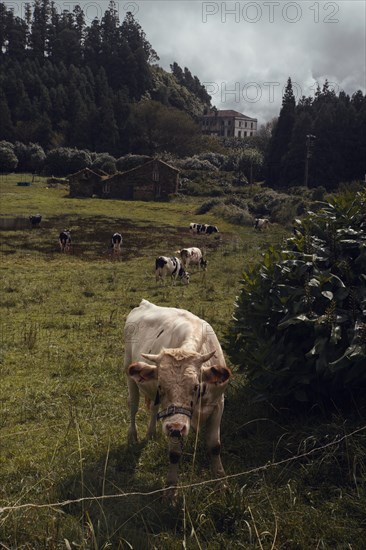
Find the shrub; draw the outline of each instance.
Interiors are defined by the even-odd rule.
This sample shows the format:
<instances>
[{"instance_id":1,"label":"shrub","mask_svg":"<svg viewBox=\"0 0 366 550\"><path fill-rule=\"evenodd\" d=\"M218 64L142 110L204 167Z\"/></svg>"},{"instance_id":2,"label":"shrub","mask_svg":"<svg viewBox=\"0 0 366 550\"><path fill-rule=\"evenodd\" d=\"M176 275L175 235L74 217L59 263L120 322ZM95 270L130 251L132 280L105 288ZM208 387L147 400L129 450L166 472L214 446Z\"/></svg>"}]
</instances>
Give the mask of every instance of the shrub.
<instances>
[{"instance_id":1,"label":"shrub","mask_svg":"<svg viewBox=\"0 0 366 550\"><path fill-rule=\"evenodd\" d=\"M209 171L218 171L218 168L212 164L207 160L200 160L197 156L193 156L177 161L176 164L177 167L186 170Z\"/></svg>"},{"instance_id":2,"label":"shrub","mask_svg":"<svg viewBox=\"0 0 366 550\"><path fill-rule=\"evenodd\" d=\"M1 172L12 172L16 169L18 164L18 160L13 150L6 146L0 145L0 167Z\"/></svg>"},{"instance_id":3,"label":"shrub","mask_svg":"<svg viewBox=\"0 0 366 550\"><path fill-rule=\"evenodd\" d=\"M214 207L214 213L218 216L223 218L231 223L240 225L253 226L253 217L249 212L247 208L239 207L234 204L230 203L226 203L221 205Z\"/></svg>"},{"instance_id":4,"label":"shrub","mask_svg":"<svg viewBox=\"0 0 366 550\"><path fill-rule=\"evenodd\" d=\"M283 224L287 224L293 220L298 215L305 213L306 204L302 198L303 197L289 195L285 193L280 193L268 188L254 196L249 203L249 209L256 216L270 216L271 221Z\"/></svg>"},{"instance_id":5,"label":"shrub","mask_svg":"<svg viewBox=\"0 0 366 550\"><path fill-rule=\"evenodd\" d=\"M326 193L327 192L325 187L321 186L318 186L312 190L312 195L311 193L312 200L317 201L323 201Z\"/></svg>"},{"instance_id":6,"label":"shrub","mask_svg":"<svg viewBox=\"0 0 366 550\"><path fill-rule=\"evenodd\" d=\"M213 207L219 205L217 204L222 204L222 201L218 198L214 198L209 200L202 203L200 207L198 207L195 213L199 215L201 214L205 214L210 211Z\"/></svg>"},{"instance_id":7,"label":"shrub","mask_svg":"<svg viewBox=\"0 0 366 550\"><path fill-rule=\"evenodd\" d=\"M140 155L128 154L121 157L116 161L116 169L121 172L127 171L133 168L140 166L151 159L151 157L144 155Z\"/></svg>"},{"instance_id":8,"label":"shrub","mask_svg":"<svg viewBox=\"0 0 366 550\"><path fill-rule=\"evenodd\" d=\"M209 161L212 165L218 168L220 168L224 162L226 158L226 156L222 154L210 152L204 152L206 153L202 153L197 156L199 160L205 160Z\"/></svg>"},{"instance_id":9,"label":"shrub","mask_svg":"<svg viewBox=\"0 0 366 550\"><path fill-rule=\"evenodd\" d=\"M92 164L91 156L89 152L84 150L70 149L69 158L68 173L75 173L85 168L90 168Z\"/></svg>"},{"instance_id":10,"label":"shrub","mask_svg":"<svg viewBox=\"0 0 366 550\"><path fill-rule=\"evenodd\" d=\"M96 154L95 158L93 161L91 168L96 168L100 169L109 174L113 174L116 173L116 159L112 156L107 153L98 153L100 154Z\"/></svg>"},{"instance_id":11,"label":"shrub","mask_svg":"<svg viewBox=\"0 0 366 550\"><path fill-rule=\"evenodd\" d=\"M1 140L0 143L0 148L4 148L8 149L12 151L14 151L14 144L10 142L5 140Z\"/></svg>"},{"instance_id":12,"label":"shrub","mask_svg":"<svg viewBox=\"0 0 366 550\"><path fill-rule=\"evenodd\" d=\"M267 399L273 402L295 400L310 403L323 399L337 400L366 385L366 229L365 225L366 193L347 193L335 198L316 213L311 213L302 221L296 219L295 236L287 240L287 248L283 250L270 249L263 259L262 264L244 273L241 292L237 300L235 314L227 341L227 350L231 360L239 365L246 372L249 383L257 399Z\"/></svg>"}]
</instances>

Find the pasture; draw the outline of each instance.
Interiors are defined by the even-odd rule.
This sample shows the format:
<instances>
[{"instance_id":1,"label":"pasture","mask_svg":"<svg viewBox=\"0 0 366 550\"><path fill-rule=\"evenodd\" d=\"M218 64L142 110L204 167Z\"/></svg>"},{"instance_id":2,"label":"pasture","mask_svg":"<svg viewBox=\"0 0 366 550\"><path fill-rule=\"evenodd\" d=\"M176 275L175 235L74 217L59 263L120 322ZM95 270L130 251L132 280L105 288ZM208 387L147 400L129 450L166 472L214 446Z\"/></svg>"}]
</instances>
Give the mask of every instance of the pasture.
<instances>
[{"instance_id":1,"label":"pasture","mask_svg":"<svg viewBox=\"0 0 366 550\"><path fill-rule=\"evenodd\" d=\"M173 507L160 499L167 465L167 447L162 435L148 444L142 440L148 422L142 399L138 416L140 442L129 449L126 445L128 418L126 385L123 371L123 328L126 315L144 298L160 305L183 307L208 321L223 341L239 290L242 270L259 261L263 250L286 237L286 230L274 224L267 233L194 213L201 199L178 199L168 204L68 198L65 185L49 189L44 179L27 188L15 187L15 176L1 179L0 214L14 217L42 213L41 227L0 231L1 279L1 480L0 542L4 548L30 549L89 548L177 549L270 548L360 548L365 525L359 496L365 488L360 476L365 463L357 458L358 434L347 440L343 466L331 445L320 452L320 462L306 452L337 437L341 447L345 430L342 417L333 417L314 432L311 418L303 418L301 424L291 428L291 420L264 406L247 406L244 377L236 371L227 398L222 427L222 461L230 477L230 492L221 492L211 479L204 445L191 438L183 453L180 500ZM190 285L156 285L154 271L155 258L186 246L200 246L208 260L207 273L192 271ZM220 228L219 235L189 235L189 222L212 223ZM110 237L116 230L123 234L122 261L111 261ZM57 234L66 227L71 229L73 241L71 254L60 254ZM286 460L295 455L305 455L299 460ZM346 471L346 479L336 481Z\"/></svg>"}]
</instances>

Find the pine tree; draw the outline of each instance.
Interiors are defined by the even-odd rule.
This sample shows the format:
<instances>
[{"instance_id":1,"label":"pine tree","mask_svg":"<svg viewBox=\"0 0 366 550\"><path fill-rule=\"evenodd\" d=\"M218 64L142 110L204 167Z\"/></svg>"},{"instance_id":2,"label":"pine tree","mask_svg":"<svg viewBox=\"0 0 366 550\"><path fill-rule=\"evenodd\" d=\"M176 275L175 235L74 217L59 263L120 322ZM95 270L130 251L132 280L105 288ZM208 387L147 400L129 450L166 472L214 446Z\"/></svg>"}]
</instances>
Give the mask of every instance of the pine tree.
<instances>
[{"instance_id":1,"label":"pine tree","mask_svg":"<svg viewBox=\"0 0 366 550\"><path fill-rule=\"evenodd\" d=\"M0 118L1 122L0 127L0 140L12 140L14 136L14 128L9 108L5 94L1 90L0 86Z\"/></svg>"},{"instance_id":2,"label":"pine tree","mask_svg":"<svg viewBox=\"0 0 366 550\"><path fill-rule=\"evenodd\" d=\"M289 143L287 152L283 157L283 165L282 170L284 186L299 185L303 185L304 179L305 159L307 152L307 148L306 143L308 134L312 134L312 120L310 114L304 109L296 118L291 135L291 140ZM311 170L308 174L311 175Z\"/></svg>"},{"instance_id":3,"label":"pine tree","mask_svg":"<svg viewBox=\"0 0 366 550\"><path fill-rule=\"evenodd\" d=\"M286 183L283 181L284 161L284 156L287 152L295 119L295 98L293 92L291 79L289 77L282 102L282 106L277 124L274 130L269 147L267 162L267 171L266 182L270 185L276 187Z\"/></svg>"}]
</instances>

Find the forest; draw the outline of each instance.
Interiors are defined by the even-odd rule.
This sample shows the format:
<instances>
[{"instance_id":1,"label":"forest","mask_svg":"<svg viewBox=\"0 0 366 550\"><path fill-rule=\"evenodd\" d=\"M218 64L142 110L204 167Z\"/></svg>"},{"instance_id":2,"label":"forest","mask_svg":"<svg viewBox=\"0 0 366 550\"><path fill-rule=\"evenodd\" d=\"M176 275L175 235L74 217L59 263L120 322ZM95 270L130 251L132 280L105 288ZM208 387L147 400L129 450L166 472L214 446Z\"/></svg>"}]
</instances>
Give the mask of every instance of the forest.
<instances>
[{"instance_id":1,"label":"forest","mask_svg":"<svg viewBox=\"0 0 366 550\"><path fill-rule=\"evenodd\" d=\"M47 149L63 146L81 148L118 155L143 148L147 144L135 142L146 117L158 117L164 130L170 120L181 126L188 125L191 132L198 132L192 117L203 110L203 106L209 104L210 98L197 77L193 77L188 69L181 69L177 63L172 63L172 75L157 67L158 56L147 40L141 27L129 11L120 25L115 3L111 2L101 21L96 20L86 27L84 13L78 6L71 12L58 13L55 4L45 0L35 0L32 6L26 4L24 19L14 16L13 11L0 3L0 114L2 122L0 138L10 141L35 142ZM142 98L144 102L143 112L139 109Z\"/></svg>"}]
</instances>

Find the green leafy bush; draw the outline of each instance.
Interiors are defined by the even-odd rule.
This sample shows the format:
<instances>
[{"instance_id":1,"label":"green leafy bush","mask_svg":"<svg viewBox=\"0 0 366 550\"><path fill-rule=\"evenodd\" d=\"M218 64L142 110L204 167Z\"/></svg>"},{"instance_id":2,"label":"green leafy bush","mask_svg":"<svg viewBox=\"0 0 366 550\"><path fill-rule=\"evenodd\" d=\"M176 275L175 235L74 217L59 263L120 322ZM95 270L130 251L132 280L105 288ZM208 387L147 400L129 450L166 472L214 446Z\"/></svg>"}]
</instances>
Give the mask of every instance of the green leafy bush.
<instances>
[{"instance_id":1,"label":"green leafy bush","mask_svg":"<svg viewBox=\"0 0 366 550\"><path fill-rule=\"evenodd\" d=\"M116 162L116 169L121 172L127 171L142 165L147 162L151 160L151 157L146 155L127 154L127 155L120 157Z\"/></svg>"},{"instance_id":2,"label":"green leafy bush","mask_svg":"<svg viewBox=\"0 0 366 550\"><path fill-rule=\"evenodd\" d=\"M271 401L294 400L311 403L329 399L336 401L366 386L366 192L346 193L332 199L332 203L326 204L316 213L310 211L304 221L296 220L293 237L287 240L287 247L283 250L269 249L261 264L243 274L242 289L237 299L236 308L227 341L227 350L230 358L244 370L257 399L267 399Z\"/></svg>"},{"instance_id":3,"label":"green leafy bush","mask_svg":"<svg viewBox=\"0 0 366 550\"><path fill-rule=\"evenodd\" d=\"M257 217L269 216L272 222L286 224L291 223L294 218L295 217L304 213L306 203L301 196L291 195L284 193L279 193L274 190L266 188L255 194L249 203L249 210Z\"/></svg>"},{"instance_id":4,"label":"green leafy bush","mask_svg":"<svg viewBox=\"0 0 366 550\"><path fill-rule=\"evenodd\" d=\"M218 168L208 160L201 159L196 155L194 156L183 159L176 162L177 167L184 170L205 171L218 171Z\"/></svg>"}]
</instances>

